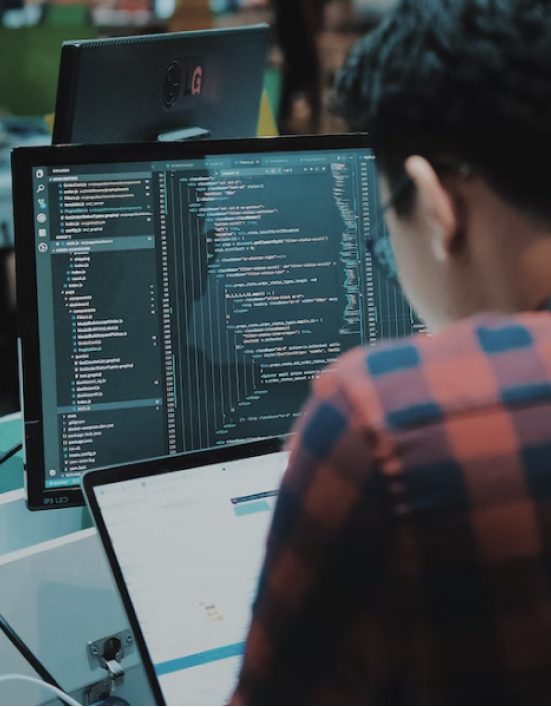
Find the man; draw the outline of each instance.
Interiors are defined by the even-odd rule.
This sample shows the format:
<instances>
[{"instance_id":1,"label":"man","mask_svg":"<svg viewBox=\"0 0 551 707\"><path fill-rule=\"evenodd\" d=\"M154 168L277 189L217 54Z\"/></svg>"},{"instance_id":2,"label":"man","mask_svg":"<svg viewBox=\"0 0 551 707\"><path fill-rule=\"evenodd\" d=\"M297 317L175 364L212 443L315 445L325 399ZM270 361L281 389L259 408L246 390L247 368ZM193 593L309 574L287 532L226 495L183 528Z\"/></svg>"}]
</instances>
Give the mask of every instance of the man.
<instances>
[{"instance_id":1,"label":"man","mask_svg":"<svg viewBox=\"0 0 551 707\"><path fill-rule=\"evenodd\" d=\"M398 274L407 296L435 335L352 352L318 380L295 439L273 523L235 703L260 704L429 704L548 703L551 693L551 312L551 4L546 0L401 0L388 19L351 54L338 81L338 94L353 126L372 130Z\"/></svg>"}]
</instances>

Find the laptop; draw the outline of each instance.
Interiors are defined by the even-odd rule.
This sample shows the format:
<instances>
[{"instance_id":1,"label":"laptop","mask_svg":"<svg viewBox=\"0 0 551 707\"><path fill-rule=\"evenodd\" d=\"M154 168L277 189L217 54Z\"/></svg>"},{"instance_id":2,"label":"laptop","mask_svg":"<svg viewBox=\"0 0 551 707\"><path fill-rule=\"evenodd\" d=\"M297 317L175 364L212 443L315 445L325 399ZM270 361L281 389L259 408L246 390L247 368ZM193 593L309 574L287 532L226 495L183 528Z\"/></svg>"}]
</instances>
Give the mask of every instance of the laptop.
<instances>
[{"instance_id":1,"label":"laptop","mask_svg":"<svg viewBox=\"0 0 551 707\"><path fill-rule=\"evenodd\" d=\"M83 489L135 636L156 705L219 705L227 703L237 682L254 597L264 554L265 543L279 486L288 461L288 452L282 451L280 438L260 441L88 472L83 477Z\"/></svg>"}]
</instances>

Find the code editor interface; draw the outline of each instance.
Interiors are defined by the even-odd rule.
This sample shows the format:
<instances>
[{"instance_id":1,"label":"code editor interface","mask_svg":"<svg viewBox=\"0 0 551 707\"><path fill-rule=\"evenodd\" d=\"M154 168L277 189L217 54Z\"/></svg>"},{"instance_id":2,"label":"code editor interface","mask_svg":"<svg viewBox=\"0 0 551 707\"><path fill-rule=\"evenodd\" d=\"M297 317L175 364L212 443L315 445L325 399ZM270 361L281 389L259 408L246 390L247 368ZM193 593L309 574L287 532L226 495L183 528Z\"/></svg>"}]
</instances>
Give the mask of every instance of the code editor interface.
<instances>
[{"instance_id":1,"label":"code editor interface","mask_svg":"<svg viewBox=\"0 0 551 707\"><path fill-rule=\"evenodd\" d=\"M39 326L47 488L77 485L82 472L92 468L288 433L308 395L312 379L353 346L411 334L421 328L401 294L379 276L365 243L384 227L379 207L375 163L369 149L222 155L176 162L98 164L35 168L34 177Z\"/></svg>"}]
</instances>

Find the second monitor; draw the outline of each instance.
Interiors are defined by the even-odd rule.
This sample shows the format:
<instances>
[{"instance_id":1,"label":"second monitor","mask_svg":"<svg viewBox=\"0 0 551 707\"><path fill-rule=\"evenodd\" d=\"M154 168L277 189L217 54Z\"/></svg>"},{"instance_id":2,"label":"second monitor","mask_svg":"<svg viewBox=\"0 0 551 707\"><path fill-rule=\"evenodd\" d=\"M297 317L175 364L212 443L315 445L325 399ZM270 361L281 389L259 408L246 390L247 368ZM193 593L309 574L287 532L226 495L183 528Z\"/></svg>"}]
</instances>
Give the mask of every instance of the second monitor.
<instances>
[{"instance_id":1,"label":"second monitor","mask_svg":"<svg viewBox=\"0 0 551 707\"><path fill-rule=\"evenodd\" d=\"M88 469L252 439L286 435L298 417L313 378L342 353L359 344L410 334L418 325L403 297L380 277L365 245L370 235L384 228L380 211L374 157L366 136L325 137L146 145L48 148L14 151L19 307L22 326L24 408L30 505L37 508L80 502L79 475Z\"/></svg>"},{"instance_id":2,"label":"second monitor","mask_svg":"<svg viewBox=\"0 0 551 707\"><path fill-rule=\"evenodd\" d=\"M168 141L202 137L223 138L256 137L268 39L268 26L263 24L236 28L69 42L64 43L62 50L53 136L53 143L100 143L154 141L158 139Z\"/></svg>"}]
</instances>

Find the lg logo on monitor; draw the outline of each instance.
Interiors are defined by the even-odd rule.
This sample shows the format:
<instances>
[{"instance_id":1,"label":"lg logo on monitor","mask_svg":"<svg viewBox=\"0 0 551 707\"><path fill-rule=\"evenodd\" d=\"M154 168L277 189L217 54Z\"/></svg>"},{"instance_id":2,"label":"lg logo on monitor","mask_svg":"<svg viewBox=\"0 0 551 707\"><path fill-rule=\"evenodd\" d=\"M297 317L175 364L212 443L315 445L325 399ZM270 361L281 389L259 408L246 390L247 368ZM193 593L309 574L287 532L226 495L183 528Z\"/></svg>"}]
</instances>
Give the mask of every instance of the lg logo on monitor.
<instances>
[{"instance_id":1,"label":"lg logo on monitor","mask_svg":"<svg viewBox=\"0 0 551 707\"><path fill-rule=\"evenodd\" d=\"M175 104L182 90L182 86L185 78L184 94L197 96L202 94L204 79L204 68L201 64L189 63L183 70L180 62L175 60L167 67L163 82L163 100L166 106L170 107Z\"/></svg>"}]
</instances>

